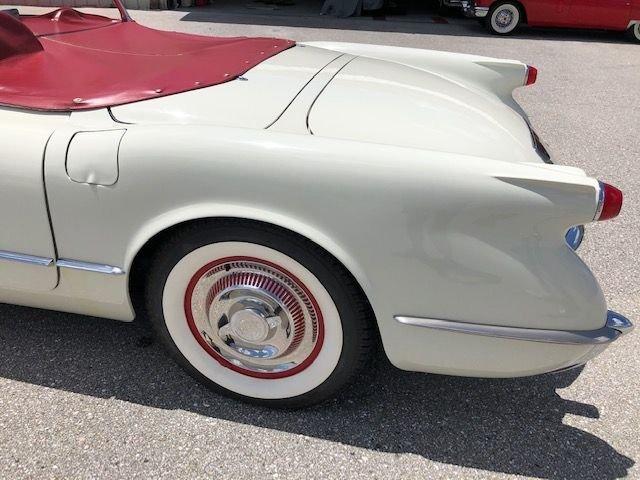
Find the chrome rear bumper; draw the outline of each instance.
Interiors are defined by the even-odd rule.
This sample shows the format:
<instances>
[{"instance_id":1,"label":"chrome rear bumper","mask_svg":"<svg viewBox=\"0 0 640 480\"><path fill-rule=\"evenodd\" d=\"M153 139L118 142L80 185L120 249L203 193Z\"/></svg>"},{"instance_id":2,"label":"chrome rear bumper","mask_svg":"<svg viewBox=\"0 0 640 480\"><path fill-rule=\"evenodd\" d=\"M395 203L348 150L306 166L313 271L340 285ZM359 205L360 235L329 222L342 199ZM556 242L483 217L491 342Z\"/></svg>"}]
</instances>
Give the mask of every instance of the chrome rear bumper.
<instances>
[{"instance_id":1,"label":"chrome rear bumper","mask_svg":"<svg viewBox=\"0 0 640 480\"><path fill-rule=\"evenodd\" d=\"M463 13L468 17L483 18L487 16L490 7L479 7L475 6L474 2L469 0L464 0L461 2Z\"/></svg>"},{"instance_id":2,"label":"chrome rear bumper","mask_svg":"<svg viewBox=\"0 0 640 480\"><path fill-rule=\"evenodd\" d=\"M565 239L567 243L574 251L578 249L581 244L584 237L585 230L583 225L579 225L571 228L567 231L565 235Z\"/></svg>"},{"instance_id":3,"label":"chrome rear bumper","mask_svg":"<svg viewBox=\"0 0 640 480\"><path fill-rule=\"evenodd\" d=\"M395 320L403 324L450 332L514 340L571 345L604 345L612 342L622 335L629 333L633 328L633 324L625 317L615 312L608 310L606 324L601 329L582 331L552 330L477 324L438 319L433 319L405 316L395 316Z\"/></svg>"},{"instance_id":4,"label":"chrome rear bumper","mask_svg":"<svg viewBox=\"0 0 640 480\"><path fill-rule=\"evenodd\" d=\"M633 330L634 326L630 320L623 316L610 310L607 313L607 320L606 327L616 330L622 335L629 333Z\"/></svg>"}]
</instances>

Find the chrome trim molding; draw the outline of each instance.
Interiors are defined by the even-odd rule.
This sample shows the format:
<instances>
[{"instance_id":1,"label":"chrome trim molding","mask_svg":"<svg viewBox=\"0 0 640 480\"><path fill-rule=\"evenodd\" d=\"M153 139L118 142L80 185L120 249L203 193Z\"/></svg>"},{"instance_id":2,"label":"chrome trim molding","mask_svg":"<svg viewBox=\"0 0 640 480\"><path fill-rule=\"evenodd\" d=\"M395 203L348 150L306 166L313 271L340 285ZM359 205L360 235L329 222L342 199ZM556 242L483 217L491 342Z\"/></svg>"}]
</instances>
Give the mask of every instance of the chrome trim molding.
<instances>
[{"instance_id":1,"label":"chrome trim molding","mask_svg":"<svg viewBox=\"0 0 640 480\"><path fill-rule=\"evenodd\" d=\"M53 264L57 267L74 269L99 273L113 275L121 275L125 273L121 268L114 266L89 262L80 261L68 259L58 259L56 262L53 258L30 255L0 250L0 260L5 260L41 266L49 266Z\"/></svg>"},{"instance_id":2,"label":"chrome trim molding","mask_svg":"<svg viewBox=\"0 0 640 480\"><path fill-rule=\"evenodd\" d=\"M584 331L572 331L537 329L466 323L448 320L423 318L406 316L394 316L395 320L403 324L457 333L467 334L514 340L573 345L596 345L610 343L620 336L629 332L633 327L632 323L623 316L608 310L606 325L600 329Z\"/></svg>"},{"instance_id":3,"label":"chrome trim molding","mask_svg":"<svg viewBox=\"0 0 640 480\"><path fill-rule=\"evenodd\" d=\"M603 182L599 181L598 182L599 187L598 194L597 207L593 219L595 221L597 221L601 215L604 204L604 189Z\"/></svg>"},{"instance_id":4,"label":"chrome trim molding","mask_svg":"<svg viewBox=\"0 0 640 480\"><path fill-rule=\"evenodd\" d=\"M548 374L552 374L550 375L562 373L584 366L587 362L581 362L583 363L577 363L548 372Z\"/></svg>"},{"instance_id":5,"label":"chrome trim molding","mask_svg":"<svg viewBox=\"0 0 640 480\"><path fill-rule=\"evenodd\" d=\"M125 273L121 268L114 266L68 259L58 259L56 262L57 267L73 269L98 273L112 275L121 275Z\"/></svg>"},{"instance_id":6,"label":"chrome trim molding","mask_svg":"<svg viewBox=\"0 0 640 480\"><path fill-rule=\"evenodd\" d=\"M36 265L41 266L49 266L54 262L53 258L30 255L0 250L0 260L5 260L28 264Z\"/></svg>"}]
</instances>

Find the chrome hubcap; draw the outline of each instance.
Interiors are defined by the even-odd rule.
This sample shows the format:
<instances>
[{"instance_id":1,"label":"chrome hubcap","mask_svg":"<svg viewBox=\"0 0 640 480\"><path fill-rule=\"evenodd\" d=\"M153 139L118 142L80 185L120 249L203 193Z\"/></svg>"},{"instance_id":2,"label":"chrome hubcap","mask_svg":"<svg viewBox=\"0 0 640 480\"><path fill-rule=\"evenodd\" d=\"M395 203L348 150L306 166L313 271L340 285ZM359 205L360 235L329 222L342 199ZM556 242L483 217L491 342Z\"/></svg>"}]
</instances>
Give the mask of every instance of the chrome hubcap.
<instances>
[{"instance_id":1,"label":"chrome hubcap","mask_svg":"<svg viewBox=\"0 0 640 480\"><path fill-rule=\"evenodd\" d=\"M507 9L503 9L498 12L495 18L496 24L500 27L504 28L509 26L513 20L513 13Z\"/></svg>"},{"instance_id":2,"label":"chrome hubcap","mask_svg":"<svg viewBox=\"0 0 640 480\"><path fill-rule=\"evenodd\" d=\"M311 294L301 282L286 271L265 261L243 257L223 259L203 267L193 278L189 285L185 299L185 310L191 331L205 350L223 365L249 376L276 378L295 374L310 364L317 354L322 342L322 318L318 307Z\"/></svg>"},{"instance_id":3,"label":"chrome hubcap","mask_svg":"<svg viewBox=\"0 0 640 480\"><path fill-rule=\"evenodd\" d=\"M268 337L270 326L264 311L249 307L239 310L232 315L229 323L219 329L220 336L224 339L229 339L236 336L241 340L248 342L263 342Z\"/></svg>"}]
</instances>

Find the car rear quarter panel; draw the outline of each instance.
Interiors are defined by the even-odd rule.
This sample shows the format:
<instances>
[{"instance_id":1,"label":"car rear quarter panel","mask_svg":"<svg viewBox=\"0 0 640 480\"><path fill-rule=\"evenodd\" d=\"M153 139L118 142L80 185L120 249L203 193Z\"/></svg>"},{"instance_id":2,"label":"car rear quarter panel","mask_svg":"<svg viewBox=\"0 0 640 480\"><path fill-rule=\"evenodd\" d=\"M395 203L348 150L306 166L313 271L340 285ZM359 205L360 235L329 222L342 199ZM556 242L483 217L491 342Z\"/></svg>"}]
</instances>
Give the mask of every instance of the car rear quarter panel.
<instances>
[{"instance_id":1,"label":"car rear quarter panel","mask_svg":"<svg viewBox=\"0 0 640 480\"><path fill-rule=\"evenodd\" d=\"M137 252L146 240L168 226L193 218L240 217L270 222L307 236L333 254L352 272L372 304L389 359L404 357L406 333L392 316L410 315L489 324L536 328L585 330L602 327L606 310L601 291L590 271L564 243L563 234L571 224L589 221L595 208L595 180L550 166L519 165L442 153L263 131L211 127L129 126L120 146L118 183L108 188L71 182L64 172L63 158L47 164L47 182L59 256L118 265L128 270Z\"/></svg>"}]
</instances>

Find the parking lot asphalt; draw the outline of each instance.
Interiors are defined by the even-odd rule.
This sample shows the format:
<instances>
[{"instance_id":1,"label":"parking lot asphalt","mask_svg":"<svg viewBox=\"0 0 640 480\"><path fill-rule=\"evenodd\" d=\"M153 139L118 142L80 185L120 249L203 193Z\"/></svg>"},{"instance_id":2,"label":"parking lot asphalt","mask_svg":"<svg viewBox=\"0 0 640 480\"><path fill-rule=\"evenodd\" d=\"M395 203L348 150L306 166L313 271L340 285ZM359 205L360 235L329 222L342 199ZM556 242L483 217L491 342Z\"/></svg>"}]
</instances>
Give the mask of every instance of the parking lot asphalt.
<instances>
[{"instance_id":1,"label":"parking lot asphalt","mask_svg":"<svg viewBox=\"0 0 640 480\"><path fill-rule=\"evenodd\" d=\"M389 479L426 478L504 478L515 477L596 479L640 477L640 335L637 331L619 341L580 371L512 380L471 379L401 372L385 363L339 399L304 411L275 411L239 403L211 393L181 372L138 325L0 304L0 478L211 478ZM640 322L640 213L640 135L640 45L628 44L616 34L590 32L526 31L512 38L488 37L475 22L457 19L447 24L404 21L273 16L211 9L203 11L132 12L137 21L153 27L205 34L281 36L298 40L335 40L417 47L519 59L540 68L537 84L515 94L558 163L581 167L593 176L618 186L627 194L622 215L614 221L589 226L579 255L596 272L611 308Z\"/></svg>"}]
</instances>

